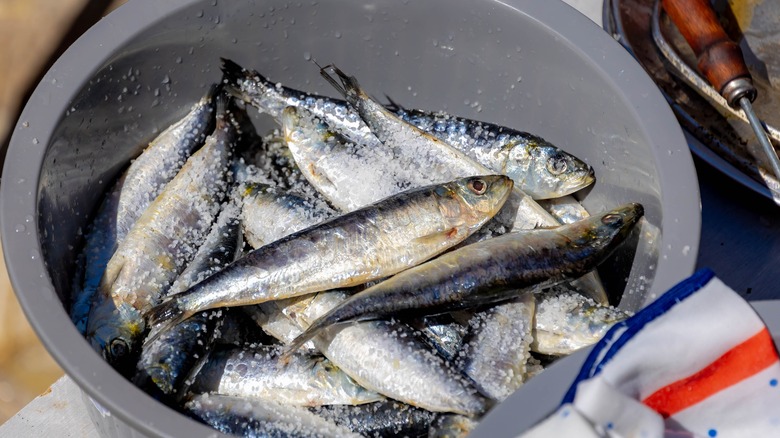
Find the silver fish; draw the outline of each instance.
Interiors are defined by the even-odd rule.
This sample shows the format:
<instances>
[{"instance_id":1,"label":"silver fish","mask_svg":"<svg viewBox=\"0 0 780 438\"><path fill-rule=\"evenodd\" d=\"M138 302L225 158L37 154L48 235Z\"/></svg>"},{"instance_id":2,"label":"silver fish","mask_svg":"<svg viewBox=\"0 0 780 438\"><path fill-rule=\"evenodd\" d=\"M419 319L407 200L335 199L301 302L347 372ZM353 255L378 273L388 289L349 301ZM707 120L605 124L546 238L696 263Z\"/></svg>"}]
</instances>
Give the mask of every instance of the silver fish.
<instances>
[{"instance_id":1,"label":"silver fish","mask_svg":"<svg viewBox=\"0 0 780 438\"><path fill-rule=\"evenodd\" d=\"M348 428L354 432L367 437L384 437L395 436L414 437L424 435L439 415L429 411L391 400L386 400L373 403L355 406L337 405L324 406L317 408L311 408L312 412L337 424Z\"/></svg>"},{"instance_id":2,"label":"silver fish","mask_svg":"<svg viewBox=\"0 0 780 438\"><path fill-rule=\"evenodd\" d=\"M216 393L226 395L272 400L279 403L301 406L316 406L337 404L355 405L377 401L385 398L374 392L363 388L323 356L304 353L292 356L291 360L283 365L279 364L279 349L270 345L252 348L235 348L213 351L205 365L201 368L189 389L196 393Z\"/></svg>"},{"instance_id":3,"label":"silver fish","mask_svg":"<svg viewBox=\"0 0 780 438\"><path fill-rule=\"evenodd\" d=\"M533 230L523 233L511 233L463 247L402 272L353 296L315 322L300 336L290 344L287 351L292 351L300 344L310 339L320 331L335 324L382 318L404 314L433 314L505 301L517 295L518 290L532 287L550 285L576 278L592 270L605 259L620 245L643 214L643 207L638 204L628 204L603 214L572 224L552 229Z\"/></svg>"},{"instance_id":4,"label":"silver fish","mask_svg":"<svg viewBox=\"0 0 780 438\"><path fill-rule=\"evenodd\" d=\"M534 340L531 346L532 351L549 355L567 355L579 349L593 344L602 338L613 325L628 318L630 314L613 307L603 306L575 292L568 290L564 287L554 287L551 291L538 295L534 331Z\"/></svg>"},{"instance_id":5,"label":"silver fish","mask_svg":"<svg viewBox=\"0 0 780 438\"><path fill-rule=\"evenodd\" d=\"M77 272L73 281L73 301L71 305L70 316L78 331L83 335L86 331L87 321L98 286L107 264L116 249L117 243L117 210L122 189L127 173L126 171L115 184L111 191L107 194L89 228L86 238L84 249L77 262Z\"/></svg>"},{"instance_id":6,"label":"silver fish","mask_svg":"<svg viewBox=\"0 0 780 438\"><path fill-rule=\"evenodd\" d=\"M95 349L114 365L119 365L128 355L137 351L137 342L145 329L143 314L154 306L197 251L204 240L219 211L220 201L225 195L227 184L225 179L233 138L233 129L224 117L226 102L218 96L217 125L214 134L207 139L204 146L190 158L180 171L137 221L111 259L101 280L95 303L91 310L87 326L87 337Z\"/></svg>"},{"instance_id":7,"label":"silver fish","mask_svg":"<svg viewBox=\"0 0 780 438\"><path fill-rule=\"evenodd\" d=\"M399 401L434 412L453 412L471 416L483 413L489 406L472 385L465 380L460 373L416 338L414 331L406 325L393 321L369 321L325 330L312 339L318 350L362 386ZM308 305L300 306L290 314L303 330L308 327L310 323L345 301L349 295L343 291L319 292Z\"/></svg>"},{"instance_id":8,"label":"silver fish","mask_svg":"<svg viewBox=\"0 0 780 438\"><path fill-rule=\"evenodd\" d=\"M254 400L233 396L210 394L203 394L194 397L184 405L185 409L194 416L222 433L247 437L271 437L280 438L284 437L311 438L342 437L359 438L360 435L308 411L305 407L286 405L267 400Z\"/></svg>"},{"instance_id":9,"label":"silver fish","mask_svg":"<svg viewBox=\"0 0 780 438\"><path fill-rule=\"evenodd\" d=\"M174 296L148 313L151 326L174 324L200 311L216 307L256 304L334 288L354 286L407 269L444 251L462 241L489 220L501 207L510 193L512 182L505 176L490 175L460 179L449 183L424 187L406 192L293 234L256 250L185 292Z\"/></svg>"},{"instance_id":10,"label":"silver fish","mask_svg":"<svg viewBox=\"0 0 780 438\"><path fill-rule=\"evenodd\" d=\"M395 104L387 108L428 133L437 137L498 173L504 173L513 178L518 188L533 197L541 199L566 195L591 184L593 180L592 169L582 161L536 136L497 125L460 118L442 113L430 113L404 109ZM372 149L382 145L351 107L343 100L314 95L273 83L256 71L246 70L229 60L222 59L222 67L228 90L236 96L279 120L283 109L288 106L307 109L353 143Z\"/></svg>"},{"instance_id":11,"label":"silver fish","mask_svg":"<svg viewBox=\"0 0 780 438\"><path fill-rule=\"evenodd\" d=\"M86 238L83 263L84 267L83 278L79 274L75 279L71 317L77 328L83 334L86 330L87 318L105 268L118 245L125 237L132 226L170 180L174 177L191 153L203 144L205 138L214 127L214 111L213 98L217 90L216 86L212 86L206 95L192 107L188 114L157 136L131 164L114 185L102 204L91 226Z\"/></svg>"},{"instance_id":12,"label":"silver fish","mask_svg":"<svg viewBox=\"0 0 780 438\"><path fill-rule=\"evenodd\" d=\"M496 401L503 401L524 383L527 374L526 365L530 355L530 345L533 340L532 333L535 303L532 290L524 293L518 293L518 298L477 313L470 323L471 329L458 360L462 365L463 372L473 380L481 392Z\"/></svg>"},{"instance_id":13,"label":"silver fish","mask_svg":"<svg viewBox=\"0 0 780 438\"><path fill-rule=\"evenodd\" d=\"M510 128L490 123L461 118L442 112L433 113L403 108L395 103L389 110L422 131L435 137L468 155L488 168L511 177L518 188L536 200L557 198L571 194L593 183L595 179L593 170L589 165L537 136Z\"/></svg>"}]
</instances>

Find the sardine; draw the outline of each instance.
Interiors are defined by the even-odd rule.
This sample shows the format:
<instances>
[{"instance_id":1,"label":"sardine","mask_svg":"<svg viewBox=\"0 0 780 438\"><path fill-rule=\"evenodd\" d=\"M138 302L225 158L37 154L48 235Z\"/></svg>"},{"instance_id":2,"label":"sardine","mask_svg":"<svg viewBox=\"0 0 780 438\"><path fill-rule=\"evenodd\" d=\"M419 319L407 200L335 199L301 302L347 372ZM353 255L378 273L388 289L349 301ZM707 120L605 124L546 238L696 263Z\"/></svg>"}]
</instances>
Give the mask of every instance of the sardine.
<instances>
[{"instance_id":1,"label":"sardine","mask_svg":"<svg viewBox=\"0 0 780 438\"><path fill-rule=\"evenodd\" d=\"M391 400L386 400L357 406L335 405L325 406L310 409L316 414L365 437L377 438L394 436L399 437L409 437L424 436L432 423L436 420L439 414Z\"/></svg>"},{"instance_id":2,"label":"sardine","mask_svg":"<svg viewBox=\"0 0 780 438\"><path fill-rule=\"evenodd\" d=\"M511 233L463 247L400 273L387 280L356 294L315 322L289 346L287 351L291 351L327 327L341 323L383 318L394 315L433 314L505 301L515 296L526 287L550 285L577 278L592 270L605 259L620 245L643 214L643 207L638 204L629 204L576 223L552 229L533 230L523 233Z\"/></svg>"},{"instance_id":3,"label":"sardine","mask_svg":"<svg viewBox=\"0 0 780 438\"><path fill-rule=\"evenodd\" d=\"M399 401L434 412L453 412L471 416L482 414L490 405L460 373L418 339L411 328L396 321L368 321L327 329L313 338L314 345L329 359L362 386ZM339 305L347 299L348 293L341 291L319 292L307 306L300 306L291 315L303 330L313 321Z\"/></svg>"},{"instance_id":4,"label":"sardine","mask_svg":"<svg viewBox=\"0 0 780 438\"><path fill-rule=\"evenodd\" d=\"M71 318L82 335L86 330L87 320L94 297L108 262L133 225L170 180L174 177L191 153L202 144L214 125L214 111L213 98L217 90L217 86L212 86L206 95L190 109L187 115L157 136L131 164L114 185L101 205L86 237L83 262L84 267L83 278L78 274L74 283L73 304L71 308Z\"/></svg>"},{"instance_id":5,"label":"sardine","mask_svg":"<svg viewBox=\"0 0 780 438\"><path fill-rule=\"evenodd\" d=\"M424 132L433 136L459 150L488 168L511 177L518 188L536 200L556 198L568 195L588 186L595 181L593 169L584 162L562 150L540 137L504 126L457 117L444 112L431 113L412 109L406 109L394 103L388 109L401 118Z\"/></svg>"},{"instance_id":6,"label":"sardine","mask_svg":"<svg viewBox=\"0 0 780 438\"><path fill-rule=\"evenodd\" d=\"M336 404L355 405L383 400L383 397L360 386L342 371L321 355L303 353L292 356L291 360L283 365L279 365L279 347L267 346L260 346L252 348L219 349L211 353L207 362L200 370L189 389L195 393L216 393L226 395L272 400L280 403L301 406L316 406Z\"/></svg>"},{"instance_id":7,"label":"sardine","mask_svg":"<svg viewBox=\"0 0 780 438\"><path fill-rule=\"evenodd\" d=\"M530 356L530 345L533 340L532 334L535 302L532 291L518 293L519 297L510 301L477 313L470 323L471 330L465 342L458 360L462 365L463 372L472 379L482 393L494 400L503 401L526 381L526 364Z\"/></svg>"},{"instance_id":8,"label":"sardine","mask_svg":"<svg viewBox=\"0 0 780 438\"><path fill-rule=\"evenodd\" d=\"M461 118L446 114L407 110L396 105L390 105L388 109L426 132L435 136L478 161L495 172L504 173L513 178L518 188L533 197L541 199L566 195L593 183L592 169L584 162L536 136L497 125ZM222 68L228 90L236 96L280 121L281 112L286 107L305 108L351 142L370 149L381 147L381 143L351 107L343 100L314 95L273 83L257 72L244 69L230 60L222 59Z\"/></svg>"},{"instance_id":9,"label":"sardine","mask_svg":"<svg viewBox=\"0 0 780 438\"><path fill-rule=\"evenodd\" d=\"M222 433L246 437L301 438L315 438L340 437L359 438L360 435L308 411L305 407L286 405L267 400L255 400L232 396L210 394L203 394L194 397L184 405L185 409L195 417Z\"/></svg>"},{"instance_id":10,"label":"sardine","mask_svg":"<svg viewBox=\"0 0 780 438\"><path fill-rule=\"evenodd\" d=\"M77 261L77 272L73 280L72 302L70 312L71 319L79 332L85 335L88 318L100 280L107 264L116 249L117 243L117 212L121 192L127 173L126 171L114 185L104 199L95 217L90 225L85 241L85 246Z\"/></svg>"},{"instance_id":11,"label":"sardine","mask_svg":"<svg viewBox=\"0 0 780 438\"><path fill-rule=\"evenodd\" d=\"M534 340L531 346L532 351L548 355L567 355L579 349L593 344L602 338L613 325L628 318L630 314L616 308L607 306L602 306L587 298L575 292L559 287L554 287L551 291L541 294L537 298L537 305L534 330Z\"/></svg>"},{"instance_id":12,"label":"sardine","mask_svg":"<svg viewBox=\"0 0 780 438\"><path fill-rule=\"evenodd\" d=\"M94 348L115 366L132 353L137 353L137 342L145 329L143 314L157 304L167 289L192 258L204 240L219 211L221 199L225 196L227 185L225 178L234 135L232 127L225 119L226 100L220 96L217 103L217 127L201 149L190 158L180 171L137 221L107 265L87 325L87 336Z\"/></svg>"},{"instance_id":13,"label":"sardine","mask_svg":"<svg viewBox=\"0 0 780 438\"><path fill-rule=\"evenodd\" d=\"M174 296L148 313L150 326L173 325L200 311L215 307L249 305L336 288L353 286L390 275L420 263L454 246L478 229L498 211L506 200L512 187L511 179L498 174L465 178L444 184L429 186L405 192L372 205L290 235L256 250L185 292Z\"/></svg>"}]
</instances>

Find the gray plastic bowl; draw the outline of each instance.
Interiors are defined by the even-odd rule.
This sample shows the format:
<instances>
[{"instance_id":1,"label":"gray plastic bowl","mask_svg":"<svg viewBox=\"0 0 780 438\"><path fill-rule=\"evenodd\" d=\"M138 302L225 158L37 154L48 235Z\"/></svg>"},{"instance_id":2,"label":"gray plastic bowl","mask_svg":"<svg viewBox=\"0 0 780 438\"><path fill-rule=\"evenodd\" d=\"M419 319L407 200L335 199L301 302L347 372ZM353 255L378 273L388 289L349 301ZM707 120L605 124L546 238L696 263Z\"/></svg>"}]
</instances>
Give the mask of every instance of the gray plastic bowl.
<instances>
[{"instance_id":1,"label":"gray plastic bowl","mask_svg":"<svg viewBox=\"0 0 780 438\"><path fill-rule=\"evenodd\" d=\"M591 163L599 180L584 198L584 205L594 212L629 202L642 202L648 221L661 229L661 236L636 256L623 250L600 270L612 291L622 292L627 280L631 290L620 306L636 309L694 271L700 228L700 208L695 170L679 126L656 87L632 58L597 26L562 2L545 0L338 1L331 2L266 0L261 2L170 0L133 0L99 22L61 57L37 87L15 128L5 164L0 201L4 252L11 279L24 311L46 347L62 367L95 402L87 404L104 436L200 436L214 432L158 403L124 379L105 363L76 331L65 311L73 268L89 219L115 176L157 131L183 115L209 84L220 79L219 57L227 57L290 86L333 95L309 59L335 64L358 77L367 90L379 96L385 93L406 106L450 112L534 132Z\"/></svg>"}]
</instances>

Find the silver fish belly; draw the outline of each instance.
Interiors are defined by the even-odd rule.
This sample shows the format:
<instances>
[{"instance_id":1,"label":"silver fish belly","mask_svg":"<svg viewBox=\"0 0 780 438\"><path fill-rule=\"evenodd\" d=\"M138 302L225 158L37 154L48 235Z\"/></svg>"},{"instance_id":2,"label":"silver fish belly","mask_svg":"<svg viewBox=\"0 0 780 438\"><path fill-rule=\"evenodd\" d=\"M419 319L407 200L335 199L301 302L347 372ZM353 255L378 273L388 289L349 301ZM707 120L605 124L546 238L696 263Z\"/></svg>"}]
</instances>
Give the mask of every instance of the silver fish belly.
<instances>
[{"instance_id":1,"label":"silver fish belly","mask_svg":"<svg viewBox=\"0 0 780 438\"><path fill-rule=\"evenodd\" d=\"M317 355L304 353L293 356L289 362L280 366L278 347L263 346L252 348L240 348L222 349L212 352L207 362L200 370L189 389L196 393L216 393L226 395L272 400L280 403L301 406L318 406L336 404L355 405L373 402L384 399L378 394L363 388L327 359Z\"/></svg>"},{"instance_id":2,"label":"silver fish belly","mask_svg":"<svg viewBox=\"0 0 780 438\"><path fill-rule=\"evenodd\" d=\"M252 400L240 397L211 394L203 394L194 397L184 405L185 409L197 418L221 432L232 435L255 437L261 436L311 438L340 437L359 438L360 436L343 427L309 412L305 407L286 405L267 400Z\"/></svg>"}]
</instances>

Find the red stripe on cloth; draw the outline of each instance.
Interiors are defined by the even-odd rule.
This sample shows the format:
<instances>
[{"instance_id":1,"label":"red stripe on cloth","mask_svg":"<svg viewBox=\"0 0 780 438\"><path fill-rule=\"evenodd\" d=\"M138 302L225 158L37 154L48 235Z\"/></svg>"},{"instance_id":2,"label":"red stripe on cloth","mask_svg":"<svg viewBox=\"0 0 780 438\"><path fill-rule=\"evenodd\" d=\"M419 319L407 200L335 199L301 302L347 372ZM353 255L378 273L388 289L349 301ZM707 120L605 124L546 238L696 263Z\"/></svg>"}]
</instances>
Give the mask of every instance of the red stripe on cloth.
<instances>
[{"instance_id":1,"label":"red stripe on cloth","mask_svg":"<svg viewBox=\"0 0 780 438\"><path fill-rule=\"evenodd\" d=\"M744 342L734 347L710 364L698 372L686 378L677 381L658 390L643 400L643 403L658 412L666 418L691 406L728 387L733 385L765 369L777 361L778 357L770 334L766 328Z\"/></svg>"}]
</instances>

